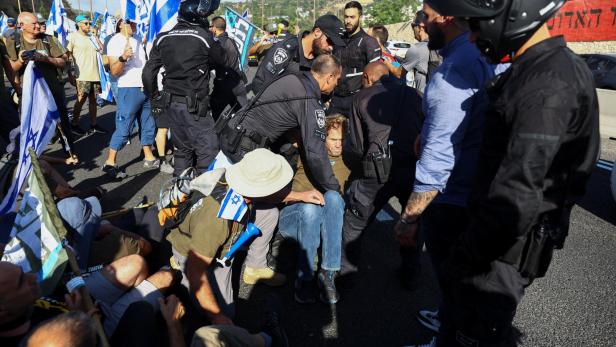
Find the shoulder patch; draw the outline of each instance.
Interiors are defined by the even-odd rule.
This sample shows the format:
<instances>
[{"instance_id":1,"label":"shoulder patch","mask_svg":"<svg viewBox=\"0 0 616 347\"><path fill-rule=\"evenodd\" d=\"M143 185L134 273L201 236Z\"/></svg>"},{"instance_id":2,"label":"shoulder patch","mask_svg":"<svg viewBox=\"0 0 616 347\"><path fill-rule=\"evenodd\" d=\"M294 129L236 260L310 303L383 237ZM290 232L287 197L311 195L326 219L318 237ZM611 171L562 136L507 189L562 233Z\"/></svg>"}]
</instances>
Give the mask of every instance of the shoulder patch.
<instances>
[{"instance_id":1,"label":"shoulder patch","mask_svg":"<svg viewBox=\"0 0 616 347\"><path fill-rule=\"evenodd\" d=\"M275 52L274 51L273 60L274 64L279 65L285 62L289 59L289 56L286 50L282 48L278 47L280 48L277 48Z\"/></svg>"},{"instance_id":2,"label":"shoulder patch","mask_svg":"<svg viewBox=\"0 0 616 347\"><path fill-rule=\"evenodd\" d=\"M315 112L315 116L318 127L322 129L323 128L325 127L325 111L322 109L316 109Z\"/></svg>"}]
</instances>

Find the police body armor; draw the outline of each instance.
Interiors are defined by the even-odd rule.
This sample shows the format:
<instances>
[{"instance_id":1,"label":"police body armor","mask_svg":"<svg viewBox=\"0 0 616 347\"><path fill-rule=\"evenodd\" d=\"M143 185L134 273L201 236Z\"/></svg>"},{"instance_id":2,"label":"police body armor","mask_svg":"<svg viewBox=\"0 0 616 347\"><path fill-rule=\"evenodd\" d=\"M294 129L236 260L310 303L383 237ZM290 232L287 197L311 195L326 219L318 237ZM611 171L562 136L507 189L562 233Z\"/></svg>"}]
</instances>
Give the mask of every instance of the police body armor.
<instances>
[{"instance_id":1,"label":"police body armor","mask_svg":"<svg viewBox=\"0 0 616 347\"><path fill-rule=\"evenodd\" d=\"M246 153L258 148L269 148L276 139L270 139L266 134L260 134L253 129L247 129L243 124L243 120L247 117L249 111L253 109L275 103L283 103L291 101L314 99L314 97L310 96L270 100L259 100L264 91L272 84L281 78L289 75L287 74L277 77L266 84L256 96L244 107L237 105L225 111L219 118L216 123L215 130L219 137L220 147L224 154L234 163L238 162L243 158ZM304 79L299 78L306 90L309 88ZM299 73L294 75L299 77Z\"/></svg>"},{"instance_id":2,"label":"police body armor","mask_svg":"<svg viewBox=\"0 0 616 347\"><path fill-rule=\"evenodd\" d=\"M346 97L353 94L362 88L362 82L363 68L371 61L365 61L365 50L370 50L371 48L367 46L366 41L373 38L362 30L355 35L351 37L347 43L347 46L334 53L341 62L343 69L342 81L338 84L334 91L334 95Z\"/></svg>"}]
</instances>

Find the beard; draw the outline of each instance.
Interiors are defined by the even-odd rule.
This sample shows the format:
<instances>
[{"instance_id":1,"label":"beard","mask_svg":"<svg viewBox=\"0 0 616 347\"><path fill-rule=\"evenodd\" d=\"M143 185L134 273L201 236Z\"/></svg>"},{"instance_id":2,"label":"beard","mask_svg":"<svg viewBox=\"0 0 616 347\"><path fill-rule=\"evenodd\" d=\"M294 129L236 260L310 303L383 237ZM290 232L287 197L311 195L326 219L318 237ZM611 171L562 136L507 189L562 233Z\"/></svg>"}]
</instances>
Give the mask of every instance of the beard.
<instances>
[{"instance_id":1,"label":"beard","mask_svg":"<svg viewBox=\"0 0 616 347\"><path fill-rule=\"evenodd\" d=\"M352 24L345 26L346 31L349 35L354 33L358 28L360 24L359 25L359 20L357 23L353 24Z\"/></svg>"},{"instance_id":2,"label":"beard","mask_svg":"<svg viewBox=\"0 0 616 347\"><path fill-rule=\"evenodd\" d=\"M445 36L442 30L436 25L432 24L427 26L426 30L429 36L428 45L429 50L437 50L443 48L445 45Z\"/></svg>"},{"instance_id":3,"label":"beard","mask_svg":"<svg viewBox=\"0 0 616 347\"><path fill-rule=\"evenodd\" d=\"M315 57L319 55L325 54L329 54L332 52L329 50L329 46L324 47L324 48L319 45L319 41L323 40L322 39L322 38L318 39L313 40L312 45L312 51Z\"/></svg>"}]
</instances>

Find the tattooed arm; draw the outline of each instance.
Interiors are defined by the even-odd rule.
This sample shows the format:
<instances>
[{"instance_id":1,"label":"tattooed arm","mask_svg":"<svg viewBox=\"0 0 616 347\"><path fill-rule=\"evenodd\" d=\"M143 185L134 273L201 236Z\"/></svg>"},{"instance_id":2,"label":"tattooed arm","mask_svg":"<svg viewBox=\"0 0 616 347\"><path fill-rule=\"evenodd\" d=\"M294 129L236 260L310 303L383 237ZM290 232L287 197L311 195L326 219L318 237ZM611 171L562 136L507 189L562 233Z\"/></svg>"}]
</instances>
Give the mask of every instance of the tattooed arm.
<instances>
[{"instance_id":1,"label":"tattooed arm","mask_svg":"<svg viewBox=\"0 0 616 347\"><path fill-rule=\"evenodd\" d=\"M438 191L419 192L413 192L410 197L403 212L401 214L400 219L396 224L394 228L396 238L399 242L401 246L408 247L416 247L416 236L418 219L421 214L438 194Z\"/></svg>"}]
</instances>

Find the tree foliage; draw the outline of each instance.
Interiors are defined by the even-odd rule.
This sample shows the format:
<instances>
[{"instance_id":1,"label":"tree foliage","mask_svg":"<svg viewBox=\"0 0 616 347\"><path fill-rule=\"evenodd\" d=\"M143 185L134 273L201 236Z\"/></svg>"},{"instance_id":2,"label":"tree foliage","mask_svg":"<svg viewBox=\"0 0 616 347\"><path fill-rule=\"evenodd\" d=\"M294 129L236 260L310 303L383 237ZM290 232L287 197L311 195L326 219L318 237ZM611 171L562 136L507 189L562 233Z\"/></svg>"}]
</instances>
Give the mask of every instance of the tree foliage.
<instances>
[{"instance_id":1,"label":"tree foliage","mask_svg":"<svg viewBox=\"0 0 616 347\"><path fill-rule=\"evenodd\" d=\"M379 23L380 24L389 24L402 22L410 20L421 5L418 0L381 0L376 1L365 10L366 20L369 24Z\"/></svg>"}]
</instances>

